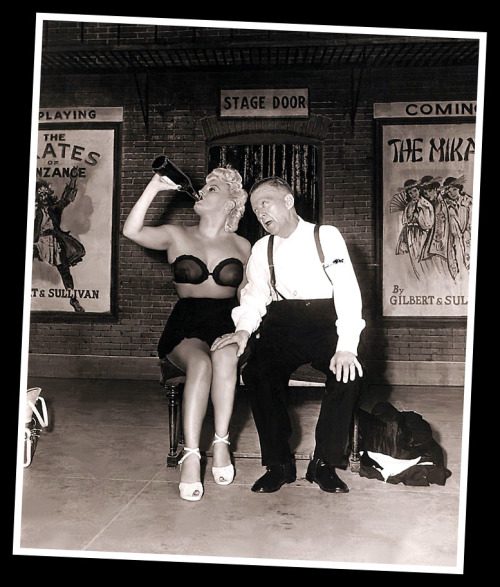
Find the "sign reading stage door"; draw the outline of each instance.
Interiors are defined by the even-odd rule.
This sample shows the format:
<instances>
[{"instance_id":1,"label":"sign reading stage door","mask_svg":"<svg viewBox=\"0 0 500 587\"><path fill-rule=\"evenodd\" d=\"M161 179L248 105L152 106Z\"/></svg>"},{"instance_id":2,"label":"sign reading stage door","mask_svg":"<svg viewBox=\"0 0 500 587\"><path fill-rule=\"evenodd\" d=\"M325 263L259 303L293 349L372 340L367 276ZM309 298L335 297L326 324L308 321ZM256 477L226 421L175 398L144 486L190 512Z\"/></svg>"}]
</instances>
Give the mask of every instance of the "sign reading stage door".
<instances>
[{"instance_id":1,"label":"sign reading stage door","mask_svg":"<svg viewBox=\"0 0 500 587\"><path fill-rule=\"evenodd\" d=\"M297 89L221 90L220 95L220 114L221 118L295 118L307 118L309 114L309 102L308 89L301 88Z\"/></svg>"},{"instance_id":2,"label":"sign reading stage door","mask_svg":"<svg viewBox=\"0 0 500 587\"><path fill-rule=\"evenodd\" d=\"M122 116L122 108L63 108L39 110L39 121L35 205L31 307L34 312L55 312L71 316L92 314L111 315L114 309L113 247L118 156L118 137Z\"/></svg>"}]
</instances>

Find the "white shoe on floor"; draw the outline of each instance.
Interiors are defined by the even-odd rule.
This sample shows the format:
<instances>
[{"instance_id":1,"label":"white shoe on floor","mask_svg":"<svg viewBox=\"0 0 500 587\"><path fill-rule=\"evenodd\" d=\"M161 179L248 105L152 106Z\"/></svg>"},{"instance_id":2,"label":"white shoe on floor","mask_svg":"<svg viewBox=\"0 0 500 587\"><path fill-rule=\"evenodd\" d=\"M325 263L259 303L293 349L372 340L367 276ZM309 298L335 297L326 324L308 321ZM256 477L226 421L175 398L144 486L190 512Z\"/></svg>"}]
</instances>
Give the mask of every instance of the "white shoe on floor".
<instances>
[{"instance_id":1,"label":"white shoe on floor","mask_svg":"<svg viewBox=\"0 0 500 587\"><path fill-rule=\"evenodd\" d=\"M222 467L212 467L212 472L214 479L215 483L219 485L227 485L231 484L234 479L235 473L233 464ZM220 442L230 445L229 439L229 434L223 437L219 437L215 432L215 440L213 441L213 445Z\"/></svg>"},{"instance_id":2,"label":"white shoe on floor","mask_svg":"<svg viewBox=\"0 0 500 587\"><path fill-rule=\"evenodd\" d=\"M203 486L201 482L197 482L189 483L180 482L179 487L180 497L185 500L190 501L198 501L202 498L204 491ZM201 456L199 448L192 449L185 447L184 450L185 454L179 461L179 465L182 465L183 461L192 454L198 457L198 459L201 459Z\"/></svg>"}]
</instances>

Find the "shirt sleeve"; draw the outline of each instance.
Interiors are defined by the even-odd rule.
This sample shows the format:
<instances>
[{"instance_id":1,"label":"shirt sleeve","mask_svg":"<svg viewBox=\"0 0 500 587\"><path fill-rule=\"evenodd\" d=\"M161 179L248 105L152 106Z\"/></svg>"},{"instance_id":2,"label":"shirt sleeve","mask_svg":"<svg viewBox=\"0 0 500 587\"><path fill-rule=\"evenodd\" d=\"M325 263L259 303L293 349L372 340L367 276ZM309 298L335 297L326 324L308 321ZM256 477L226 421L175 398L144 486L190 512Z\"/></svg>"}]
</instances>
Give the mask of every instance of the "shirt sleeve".
<instances>
[{"instance_id":1,"label":"shirt sleeve","mask_svg":"<svg viewBox=\"0 0 500 587\"><path fill-rule=\"evenodd\" d=\"M263 318L267 311L267 306L271 301L270 277L266 254L267 246L267 239L265 238L257 242L253 248L246 267L246 273L247 283L240 293L240 305L233 309L232 316L236 331L244 330L250 333L256 332Z\"/></svg>"},{"instance_id":2,"label":"shirt sleeve","mask_svg":"<svg viewBox=\"0 0 500 587\"><path fill-rule=\"evenodd\" d=\"M323 225L320 230L320 236L325 258L325 270L333 283L333 296L337 319L336 323L338 338L337 351L349 351L356 355L359 343L360 335L365 326L365 321L362 317L362 300L359 286L344 238L336 227L328 225Z\"/></svg>"}]
</instances>

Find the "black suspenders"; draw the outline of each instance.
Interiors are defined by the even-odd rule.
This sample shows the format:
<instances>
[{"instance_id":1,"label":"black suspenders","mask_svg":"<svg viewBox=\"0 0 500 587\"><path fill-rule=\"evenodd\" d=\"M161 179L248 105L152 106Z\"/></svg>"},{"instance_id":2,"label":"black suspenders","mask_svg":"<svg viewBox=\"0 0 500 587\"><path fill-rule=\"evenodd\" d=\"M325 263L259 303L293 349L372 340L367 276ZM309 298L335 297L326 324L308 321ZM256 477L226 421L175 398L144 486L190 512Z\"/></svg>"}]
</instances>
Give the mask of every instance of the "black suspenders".
<instances>
[{"instance_id":1,"label":"black suspenders","mask_svg":"<svg viewBox=\"0 0 500 587\"><path fill-rule=\"evenodd\" d=\"M283 298L276 289L275 285L276 281L274 265L273 258L273 253L274 235L270 235L268 242L268 250L267 250L269 270L270 271L271 287L275 293Z\"/></svg>"},{"instance_id":2,"label":"black suspenders","mask_svg":"<svg viewBox=\"0 0 500 587\"><path fill-rule=\"evenodd\" d=\"M315 241L318 253L320 260L324 267L324 255L323 251L319 237L319 231L320 225L315 225L314 229L314 233Z\"/></svg>"},{"instance_id":3,"label":"black suspenders","mask_svg":"<svg viewBox=\"0 0 500 587\"><path fill-rule=\"evenodd\" d=\"M284 299L285 299L277 290L275 285L276 283L275 271L273 257L274 235L270 235L268 243L268 248L267 252L271 281L271 286L277 295ZM319 236L319 231L320 225L315 225L314 230L314 234L315 242L317 249L319 257L326 275L331 283L331 280L325 268L325 260L324 255Z\"/></svg>"}]
</instances>

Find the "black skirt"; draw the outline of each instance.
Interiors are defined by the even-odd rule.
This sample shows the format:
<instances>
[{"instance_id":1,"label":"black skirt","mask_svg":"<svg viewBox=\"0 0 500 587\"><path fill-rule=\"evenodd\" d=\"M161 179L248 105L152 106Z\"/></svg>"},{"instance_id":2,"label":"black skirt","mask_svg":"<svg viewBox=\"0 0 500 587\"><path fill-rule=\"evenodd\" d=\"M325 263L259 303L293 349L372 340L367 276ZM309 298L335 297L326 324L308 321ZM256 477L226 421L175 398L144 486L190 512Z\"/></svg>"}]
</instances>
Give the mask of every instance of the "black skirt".
<instances>
[{"instance_id":1,"label":"black skirt","mask_svg":"<svg viewBox=\"0 0 500 587\"><path fill-rule=\"evenodd\" d=\"M161 360L171 352L183 339L196 338L206 342L210 347L218 336L234 331L235 326L231 316L232 309L239 304L236 297L222 299L204 298L181 298L176 304L167 322L158 344L158 355Z\"/></svg>"}]
</instances>

